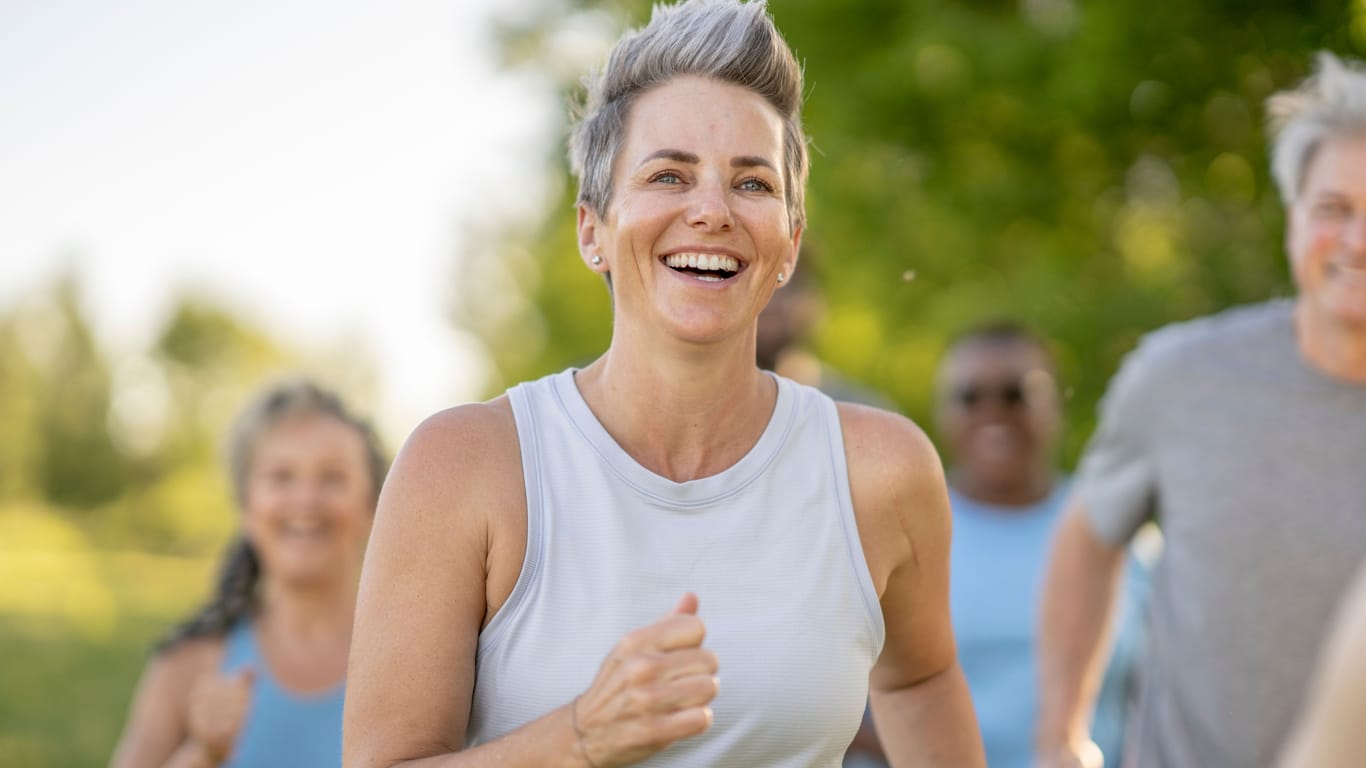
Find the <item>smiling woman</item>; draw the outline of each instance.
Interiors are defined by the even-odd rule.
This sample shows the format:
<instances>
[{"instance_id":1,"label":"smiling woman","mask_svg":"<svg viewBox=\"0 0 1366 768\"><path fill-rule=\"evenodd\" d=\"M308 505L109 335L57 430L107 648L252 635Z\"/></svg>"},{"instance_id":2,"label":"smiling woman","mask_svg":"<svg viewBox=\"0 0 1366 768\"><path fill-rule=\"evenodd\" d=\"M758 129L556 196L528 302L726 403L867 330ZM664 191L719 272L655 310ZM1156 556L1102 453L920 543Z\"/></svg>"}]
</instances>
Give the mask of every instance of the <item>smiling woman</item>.
<instances>
[{"instance_id":1,"label":"smiling woman","mask_svg":"<svg viewBox=\"0 0 1366 768\"><path fill-rule=\"evenodd\" d=\"M862 406L835 403L817 391L762 371L756 365L757 315L798 266L807 158L800 117L801 70L760 2L691 0L657 8L648 26L619 40L604 70L589 83L587 108L572 141L572 164L579 175L578 244L584 266L610 279L614 331L608 349L593 363L518 386L493 401L447 410L428 419L408 438L382 495L362 581L349 669L343 755L347 766L440 765L451 766L837 766L859 725L868 693L894 762L976 766L983 762L970 702L955 656L947 599L948 509L940 463L922 432L905 418Z\"/></svg>"},{"instance_id":2,"label":"smiling woman","mask_svg":"<svg viewBox=\"0 0 1366 768\"><path fill-rule=\"evenodd\" d=\"M118 767L250 765L333 766L338 764L343 681L360 559L387 463L370 426L350 414L337 397L306 382L290 382L266 390L239 418L228 446L232 478L243 521L243 536L228 550L216 594L199 612L162 641L140 684L123 736L111 764Z\"/></svg>"}]
</instances>

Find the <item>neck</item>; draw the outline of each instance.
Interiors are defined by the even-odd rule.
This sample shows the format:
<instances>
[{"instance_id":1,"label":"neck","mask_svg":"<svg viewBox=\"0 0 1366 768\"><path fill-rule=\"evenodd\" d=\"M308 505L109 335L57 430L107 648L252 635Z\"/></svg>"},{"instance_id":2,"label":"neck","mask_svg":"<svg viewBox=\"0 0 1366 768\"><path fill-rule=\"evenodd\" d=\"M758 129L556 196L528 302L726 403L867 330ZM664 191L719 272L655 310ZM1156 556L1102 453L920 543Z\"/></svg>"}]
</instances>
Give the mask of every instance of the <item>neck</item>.
<instances>
[{"instance_id":1,"label":"neck","mask_svg":"<svg viewBox=\"0 0 1366 768\"><path fill-rule=\"evenodd\" d=\"M355 611L356 595L354 574L348 571L347 577L338 581L353 585L348 588L340 583L336 585L302 586L285 583L278 579L267 577L262 582L262 617L267 619L276 631L289 636L302 639L318 637L323 638L349 637Z\"/></svg>"},{"instance_id":2,"label":"neck","mask_svg":"<svg viewBox=\"0 0 1366 768\"><path fill-rule=\"evenodd\" d=\"M1030 507L1046 499L1056 486L1056 474L1050 467L1036 469L1020 477L1002 481L990 479L964 471L960 468L949 469L947 482L960 494L974 501L1002 508L1021 509Z\"/></svg>"},{"instance_id":3,"label":"neck","mask_svg":"<svg viewBox=\"0 0 1366 768\"><path fill-rule=\"evenodd\" d=\"M777 396L776 384L756 367L752 333L745 343L706 345L672 345L640 353L626 334L615 332L609 352L576 375L576 384L591 410L614 440L636 461L657 474L678 482L714 475L733 465L753 447L769 422Z\"/></svg>"},{"instance_id":4,"label":"neck","mask_svg":"<svg viewBox=\"0 0 1366 768\"><path fill-rule=\"evenodd\" d=\"M1357 384L1366 384L1366 327L1347 327L1340 323L1333 322L1314 309L1305 298L1301 297L1296 304L1294 316L1297 342L1302 355L1309 364L1329 377Z\"/></svg>"}]
</instances>

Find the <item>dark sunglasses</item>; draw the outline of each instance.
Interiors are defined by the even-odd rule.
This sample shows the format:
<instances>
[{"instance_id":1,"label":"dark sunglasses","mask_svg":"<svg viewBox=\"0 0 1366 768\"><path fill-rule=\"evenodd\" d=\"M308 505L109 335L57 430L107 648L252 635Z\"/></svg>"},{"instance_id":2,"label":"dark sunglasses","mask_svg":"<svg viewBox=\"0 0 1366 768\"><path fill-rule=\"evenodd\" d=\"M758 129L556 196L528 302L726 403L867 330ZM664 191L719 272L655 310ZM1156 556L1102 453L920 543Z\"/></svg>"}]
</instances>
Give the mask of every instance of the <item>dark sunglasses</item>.
<instances>
[{"instance_id":1,"label":"dark sunglasses","mask_svg":"<svg viewBox=\"0 0 1366 768\"><path fill-rule=\"evenodd\" d=\"M968 409L974 408L990 400L1007 407L1013 408L1023 405L1026 399L1022 381L1016 380L999 385L988 385L976 383L962 385L953 390L952 397L954 402Z\"/></svg>"}]
</instances>

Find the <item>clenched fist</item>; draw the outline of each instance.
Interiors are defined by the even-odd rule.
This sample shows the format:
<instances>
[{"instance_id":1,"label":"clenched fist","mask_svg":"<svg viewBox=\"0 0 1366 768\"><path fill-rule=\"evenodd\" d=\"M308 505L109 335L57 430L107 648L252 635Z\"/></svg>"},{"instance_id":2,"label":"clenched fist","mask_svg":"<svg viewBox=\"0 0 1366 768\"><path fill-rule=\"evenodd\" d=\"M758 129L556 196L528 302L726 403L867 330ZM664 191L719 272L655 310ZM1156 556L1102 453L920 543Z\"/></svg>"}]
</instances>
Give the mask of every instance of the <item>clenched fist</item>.
<instances>
[{"instance_id":1,"label":"clenched fist","mask_svg":"<svg viewBox=\"0 0 1366 768\"><path fill-rule=\"evenodd\" d=\"M674 609L657 622L626 634L605 659L589 689L575 700L571 710L585 759L598 768L631 764L659 752L677 740L705 732L713 720L709 704L718 693L717 660L713 652L701 647L706 628L697 614L698 598L687 592Z\"/></svg>"}]
</instances>

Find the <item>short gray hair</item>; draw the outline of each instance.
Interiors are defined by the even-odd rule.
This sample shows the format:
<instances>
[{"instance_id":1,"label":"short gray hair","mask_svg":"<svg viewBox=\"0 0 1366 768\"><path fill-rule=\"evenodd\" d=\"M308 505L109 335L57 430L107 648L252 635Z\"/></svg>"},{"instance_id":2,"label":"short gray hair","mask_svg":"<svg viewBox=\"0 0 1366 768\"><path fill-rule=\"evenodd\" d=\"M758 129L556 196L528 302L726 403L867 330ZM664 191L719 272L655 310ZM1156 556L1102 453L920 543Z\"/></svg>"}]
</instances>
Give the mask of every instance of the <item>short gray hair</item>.
<instances>
[{"instance_id":1,"label":"short gray hair","mask_svg":"<svg viewBox=\"0 0 1366 768\"><path fill-rule=\"evenodd\" d=\"M1366 135L1366 71L1360 62L1342 60L1327 51L1317 55L1317 70L1296 88L1277 93L1268 99L1267 108L1270 129L1275 136L1272 151L1272 172L1284 203L1288 206L1295 201L1303 185L1305 173L1315 153L1325 139L1335 135Z\"/></svg>"},{"instance_id":2,"label":"short gray hair","mask_svg":"<svg viewBox=\"0 0 1366 768\"><path fill-rule=\"evenodd\" d=\"M373 497L377 497L388 470L388 460L377 435L370 423L351 412L338 395L306 379L294 378L279 381L265 388L241 411L229 432L226 445L227 458L234 494L239 506L245 506L247 481L260 438L270 429L287 420L301 416L322 416L335 419L355 431L362 439L366 453L366 461Z\"/></svg>"},{"instance_id":3,"label":"short gray hair","mask_svg":"<svg viewBox=\"0 0 1366 768\"><path fill-rule=\"evenodd\" d=\"M640 95L681 75L695 75L737 85L757 93L776 109L784 125L784 188L791 230L805 226L804 194L808 171L806 138L801 125L802 72L793 53L769 17L764 0L687 0L674 6L655 5L649 25L627 33L615 44L605 68L584 78L587 99L570 139L570 166L579 179L578 202L604 217L612 198L612 173L616 157L624 142L626 122L632 104Z\"/></svg>"}]
</instances>

